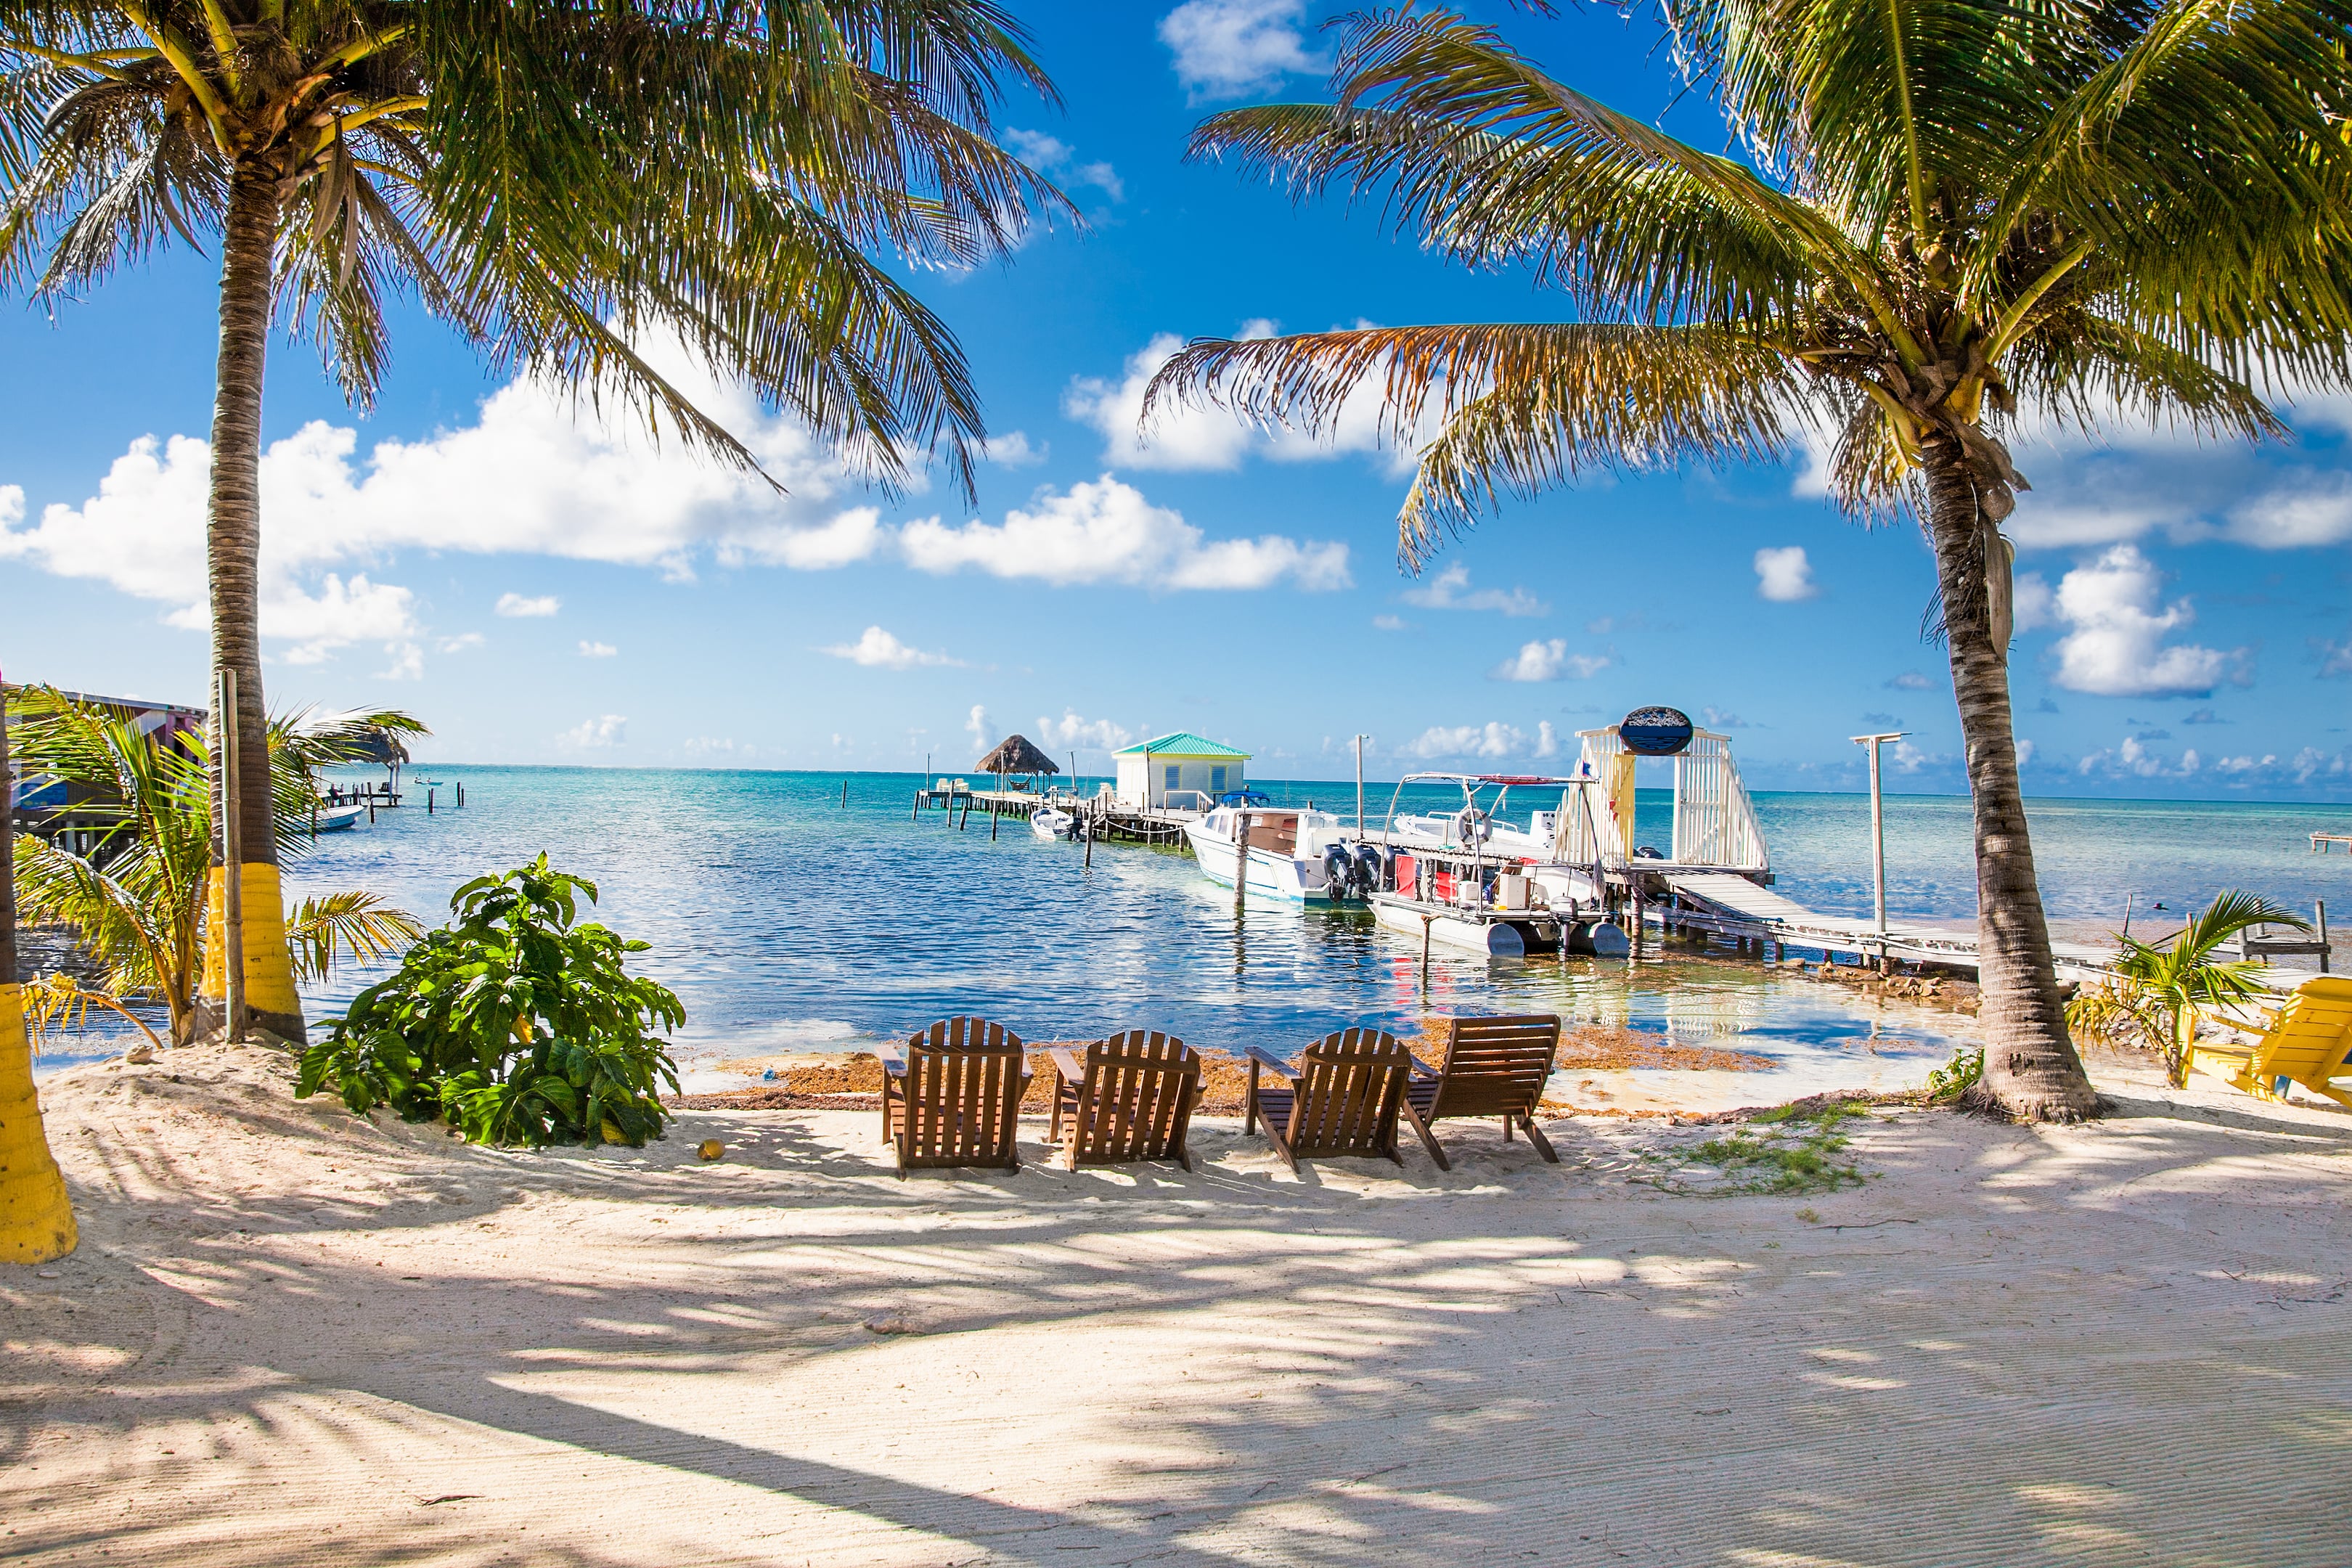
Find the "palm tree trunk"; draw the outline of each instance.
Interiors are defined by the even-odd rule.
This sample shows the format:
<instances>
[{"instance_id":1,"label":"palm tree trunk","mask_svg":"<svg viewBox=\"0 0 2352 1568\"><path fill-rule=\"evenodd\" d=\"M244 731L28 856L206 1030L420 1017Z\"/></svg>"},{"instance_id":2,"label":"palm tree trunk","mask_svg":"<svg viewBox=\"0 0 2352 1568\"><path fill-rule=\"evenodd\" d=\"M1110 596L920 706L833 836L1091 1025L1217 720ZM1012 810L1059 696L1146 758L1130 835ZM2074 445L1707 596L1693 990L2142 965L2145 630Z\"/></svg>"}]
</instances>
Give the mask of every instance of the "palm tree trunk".
<instances>
[{"instance_id":1,"label":"palm tree trunk","mask_svg":"<svg viewBox=\"0 0 2352 1568\"><path fill-rule=\"evenodd\" d=\"M237 822L245 1007L250 1023L286 1040L300 1043L306 1033L284 941L284 900L278 885L257 620L260 428L275 234L281 201L274 159L247 159L233 172L226 219L207 545L215 693L224 670L236 676L236 712L223 716L215 734L236 735L240 798L221 799L222 749L216 744L213 760L216 825ZM205 994L226 1000L226 832L215 826Z\"/></svg>"},{"instance_id":2,"label":"palm tree trunk","mask_svg":"<svg viewBox=\"0 0 2352 1568\"><path fill-rule=\"evenodd\" d=\"M1979 909L1980 1013L1987 1043L1981 1094L2021 1121L2078 1121L2096 1114L2099 1104L2066 1029L2019 782L2005 649L1994 644L1986 593L1982 516L1971 465L1957 440L1939 435L1926 442L1929 527L1936 554L1954 688L1965 744L1972 802Z\"/></svg>"},{"instance_id":3,"label":"palm tree trunk","mask_svg":"<svg viewBox=\"0 0 2352 1568\"><path fill-rule=\"evenodd\" d=\"M78 1231L62 1178L47 1146L31 1073L30 1038L26 1028L15 942L16 910L13 880L13 780L8 763L4 700L0 702L0 1262L43 1263L70 1253L78 1244Z\"/></svg>"}]
</instances>

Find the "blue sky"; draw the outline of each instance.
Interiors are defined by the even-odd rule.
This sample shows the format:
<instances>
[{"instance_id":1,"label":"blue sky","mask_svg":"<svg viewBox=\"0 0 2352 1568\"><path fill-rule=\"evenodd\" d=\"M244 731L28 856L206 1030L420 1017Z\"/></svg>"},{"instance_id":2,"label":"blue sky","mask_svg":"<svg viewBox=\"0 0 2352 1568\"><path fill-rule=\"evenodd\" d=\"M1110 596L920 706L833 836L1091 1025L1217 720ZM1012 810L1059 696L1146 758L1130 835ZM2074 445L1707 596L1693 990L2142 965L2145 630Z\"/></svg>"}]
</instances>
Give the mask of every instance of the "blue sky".
<instances>
[{"instance_id":1,"label":"blue sky","mask_svg":"<svg viewBox=\"0 0 2352 1568\"><path fill-rule=\"evenodd\" d=\"M1196 0L1118 6L1021 1L1067 110L1011 102L1007 139L1083 204L1092 232L1039 235L1004 268L914 279L970 353L998 442L971 509L941 482L896 501L863 489L740 388L708 395L788 487L790 497L577 416L557 393L490 378L454 337L415 310L398 320L394 374L370 418L345 407L309 347L276 340L264 422L268 679L273 704L403 705L436 727L429 757L504 763L960 769L1012 730L1101 772L1108 745L1188 728L1252 749L1260 776L1339 776L1352 733L1370 732L1374 775L1465 762L1517 768L1575 753L1573 732L1660 701L1728 731L1757 787L1854 787L1863 729L1910 729L1893 788L1958 790L1958 728L1941 655L1917 633L1932 573L1916 530L1856 528L1817 497L1805 463L1587 483L1495 516L1408 580L1392 556L1406 454L1377 449L1367 418L1325 447L1258 437L1200 413L1135 437L1135 395L1159 357L1186 335L1561 315L1523 276L1465 276L1391 238L1373 212L1309 205L1181 157L1189 127L1223 104L1323 95L1324 7L1289 0ZM2019 443L2021 634L2011 666L2029 794L2352 799L2352 400L2315 400L2295 410L2296 440L2257 450L2126 428L2103 445ZM0 313L0 571L8 588L0 654L10 678L190 701L203 691L202 500L213 351L213 264L182 248L123 273L85 300ZM1548 21L1477 6L1570 83L1647 116L1673 101L1675 86L1647 27L1594 10ZM1703 146L1724 141L1705 102L1685 99L1666 123Z\"/></svg>"}]
</instances>

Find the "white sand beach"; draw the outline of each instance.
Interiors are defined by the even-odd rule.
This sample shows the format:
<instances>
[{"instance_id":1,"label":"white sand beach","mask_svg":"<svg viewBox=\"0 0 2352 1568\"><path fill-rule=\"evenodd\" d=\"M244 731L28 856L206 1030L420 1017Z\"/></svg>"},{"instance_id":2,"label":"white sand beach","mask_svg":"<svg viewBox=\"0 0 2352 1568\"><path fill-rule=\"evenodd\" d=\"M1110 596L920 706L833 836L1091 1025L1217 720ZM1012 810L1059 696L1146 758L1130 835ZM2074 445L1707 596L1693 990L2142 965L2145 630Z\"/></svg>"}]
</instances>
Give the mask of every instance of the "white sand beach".
<instances>
[{"instance_id":1,"label":"white sand beach","mask_svg":"<svg viewBox=\"0 0 2352 1568\"><path fill-rule=\"evenodd\" d=\"M154 1068L79 1067L44 1086L48 1128L81 1215L81 1250L52 1266L0 1269L6 1341L2 1555L28 1563L1004 1563L2311 1564L2347 1560L2344 1482L2352 1440L2352 1115L2263 1105L2206 1083L2176 1095L2147 1069L2104 1058L2095 1067L2119 1114L2086 1128L2021 1129L1937 1111L1883 1111L1854 1132L1864 1186L1815 1197L1676 1195L1677 1150L1722 1130L1582 1117L1550 1122L1557 1168L1486 1126L1447 1126L1456 1169L1327 1161L1294 1176L1234 1121L1198 1129L1198 1170L1059 1171L1034 1142L1021 1173L895 1177L870 1116L836 1111L694 1112L646 1151L491 1152L288 1097L281 1059L192 1048ZM719 1164L695 1159L700 1137L730 1145Z\"/></svg>"}]
</instances>

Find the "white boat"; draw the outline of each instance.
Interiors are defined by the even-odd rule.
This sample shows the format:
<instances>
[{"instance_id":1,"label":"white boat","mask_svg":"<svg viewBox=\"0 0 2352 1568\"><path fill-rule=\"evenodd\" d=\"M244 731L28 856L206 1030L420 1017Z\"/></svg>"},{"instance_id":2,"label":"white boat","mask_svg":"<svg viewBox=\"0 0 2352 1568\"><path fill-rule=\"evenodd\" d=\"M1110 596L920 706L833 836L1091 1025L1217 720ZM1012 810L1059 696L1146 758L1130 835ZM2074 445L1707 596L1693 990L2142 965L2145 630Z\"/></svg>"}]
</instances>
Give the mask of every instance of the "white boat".
<instances>
[{"instance_id":1,"label":"white boat","mask_svg":"<svg viewBox=\"0 0 2352 1568\"><path fill-rule=\"evenodd\" d=\"M1561 818L1559 809L1536 810L1525 828L1515 827L1499 816L1512 788L1561 789L1563 805L1579 780L1517 775L1410 773L1400 784L1444 782L1460 786L1463 805L1450 811L1399 815L1392 805L1376 850L1381 881L1369 900L1381 924L1435 944L1501 957L1565 951L1615 956L1630 952L1630 941L1603 908L1598 889L1582 868L1558 864L1553 841ZM1481 796L1491 786L1499 791L1489 803Z\"/></svg>"},{"instance_id":2,"label":"white boat","mask_svg":"<svg viewBox=\"0 0 2352 1568\"><path fill-rule=\"evenodd\" d=\"M1230 798L1183 827L1202 873L1220 886L1234 887L1238 859L1235 838L1238 820L1247 817L1246 890L1307 904L1327 905L1369 892L1375 857L1357 855L1335 814L1313 809L1280 808Z\"/></svg>"},{"instance_id":3,"label":"white boat","mask_svg":"<svg viewBox=\"0 0 2352 1568\"><path fill-rule=\"evenodd\" d=\"M368 807L363 804L356 805L318 807L314 818L314 832L319 834L351 830L365 816Z\"/></svg>"},{"instance_id":4,"label":"white boat","mask_svg":"<svg viewBox=\"0 0 2352 1568\"><path fill-rule=\"evenodd\" d=\"M1029 820L1032 832L1039 838L1047 840L1065 839L1074 837L1076 819L1072 813L1058 806L1041 806L1032 814Z\"/></svg>"}]
</instances>

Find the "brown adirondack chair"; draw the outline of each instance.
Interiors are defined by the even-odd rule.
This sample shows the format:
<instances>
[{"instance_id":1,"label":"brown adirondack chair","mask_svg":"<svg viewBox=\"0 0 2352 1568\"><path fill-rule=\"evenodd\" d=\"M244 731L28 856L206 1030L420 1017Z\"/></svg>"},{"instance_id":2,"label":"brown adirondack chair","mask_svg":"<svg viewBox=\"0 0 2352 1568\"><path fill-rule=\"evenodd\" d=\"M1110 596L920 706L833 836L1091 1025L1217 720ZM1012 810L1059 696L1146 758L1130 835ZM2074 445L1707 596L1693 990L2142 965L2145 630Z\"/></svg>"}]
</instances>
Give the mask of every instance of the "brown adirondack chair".
<instances>
[{"instance_id":1,"label":"brown adirondack chair","mask_svg":"<svg viewBox=\"0 0 2352 1568\"><path fill-rule=\"evenodd\" d=\"M1255 1047L1245 1052L1249 1066L1244 1131L1254 1131L1262 1119L1266 1134L1294 1171L1300 1159L1380 1155L1402 1164L1397 1143L1397 1122L1412 1059L1408 1050L1386 1030L1355 1026L1328 1036L1302 1050L1295 1067ZM1263 1082L1269 1076L1280 1080L1282 1088Z\"/></svg>"},{"instance_id":2,"label":"brown adirondack chair","mask_svg":"<svg viewBox=\"0 0 2352 1568\"><path fill-rule=\"evenodd\" d=\"M1019 1169L1015 1137L1019 1106L1029 1075L1023 1070L1023 1041L1002 1025L979 1017L958 1016L941 1020L908 1038L903 1058L884 1057L883 1136L893 1144L901 1176L909 1169L972 1166Z\"/></svg>"},{"instance_id":3,"label":"brown adirondack chair","mask_svg":"<svg viewBox=\"0 0 2352 1568\"><path fill-rule=\"evenodd\" d=\"M1516 1122L1542 1158L1556 1164L1559 1159L1534 1122L1534 1112L1557 1055L1562 1020L1552 1015L1450 1018L1443 1066L1433 1069L1415 1058L1405 1097L1405 1113L1439 1168L1450 1170L1450 1163L1432 1131L1432 1123L1444 1118L1495 1116L1501 1118L1506 1142Z\"/></svg>"},{"instance_id":4,"label":"brown adirondack chair","mask_svg":"<svg viewBox=\"0 0 2352 1568\"><path fill-rule=\"evenodd\" d=\"M1186 1142L1190 1116L1199 1096L1200 1057L1181 1041L1157 1031L1130 1030L1086 1046L1083 1052L1059 1047L1046 1052L1058 1076L1049 1140L1063 1147L1071 1167L1173 1159L1187 1171L1192 1170Z\"/></svg>"}]
</instances>

